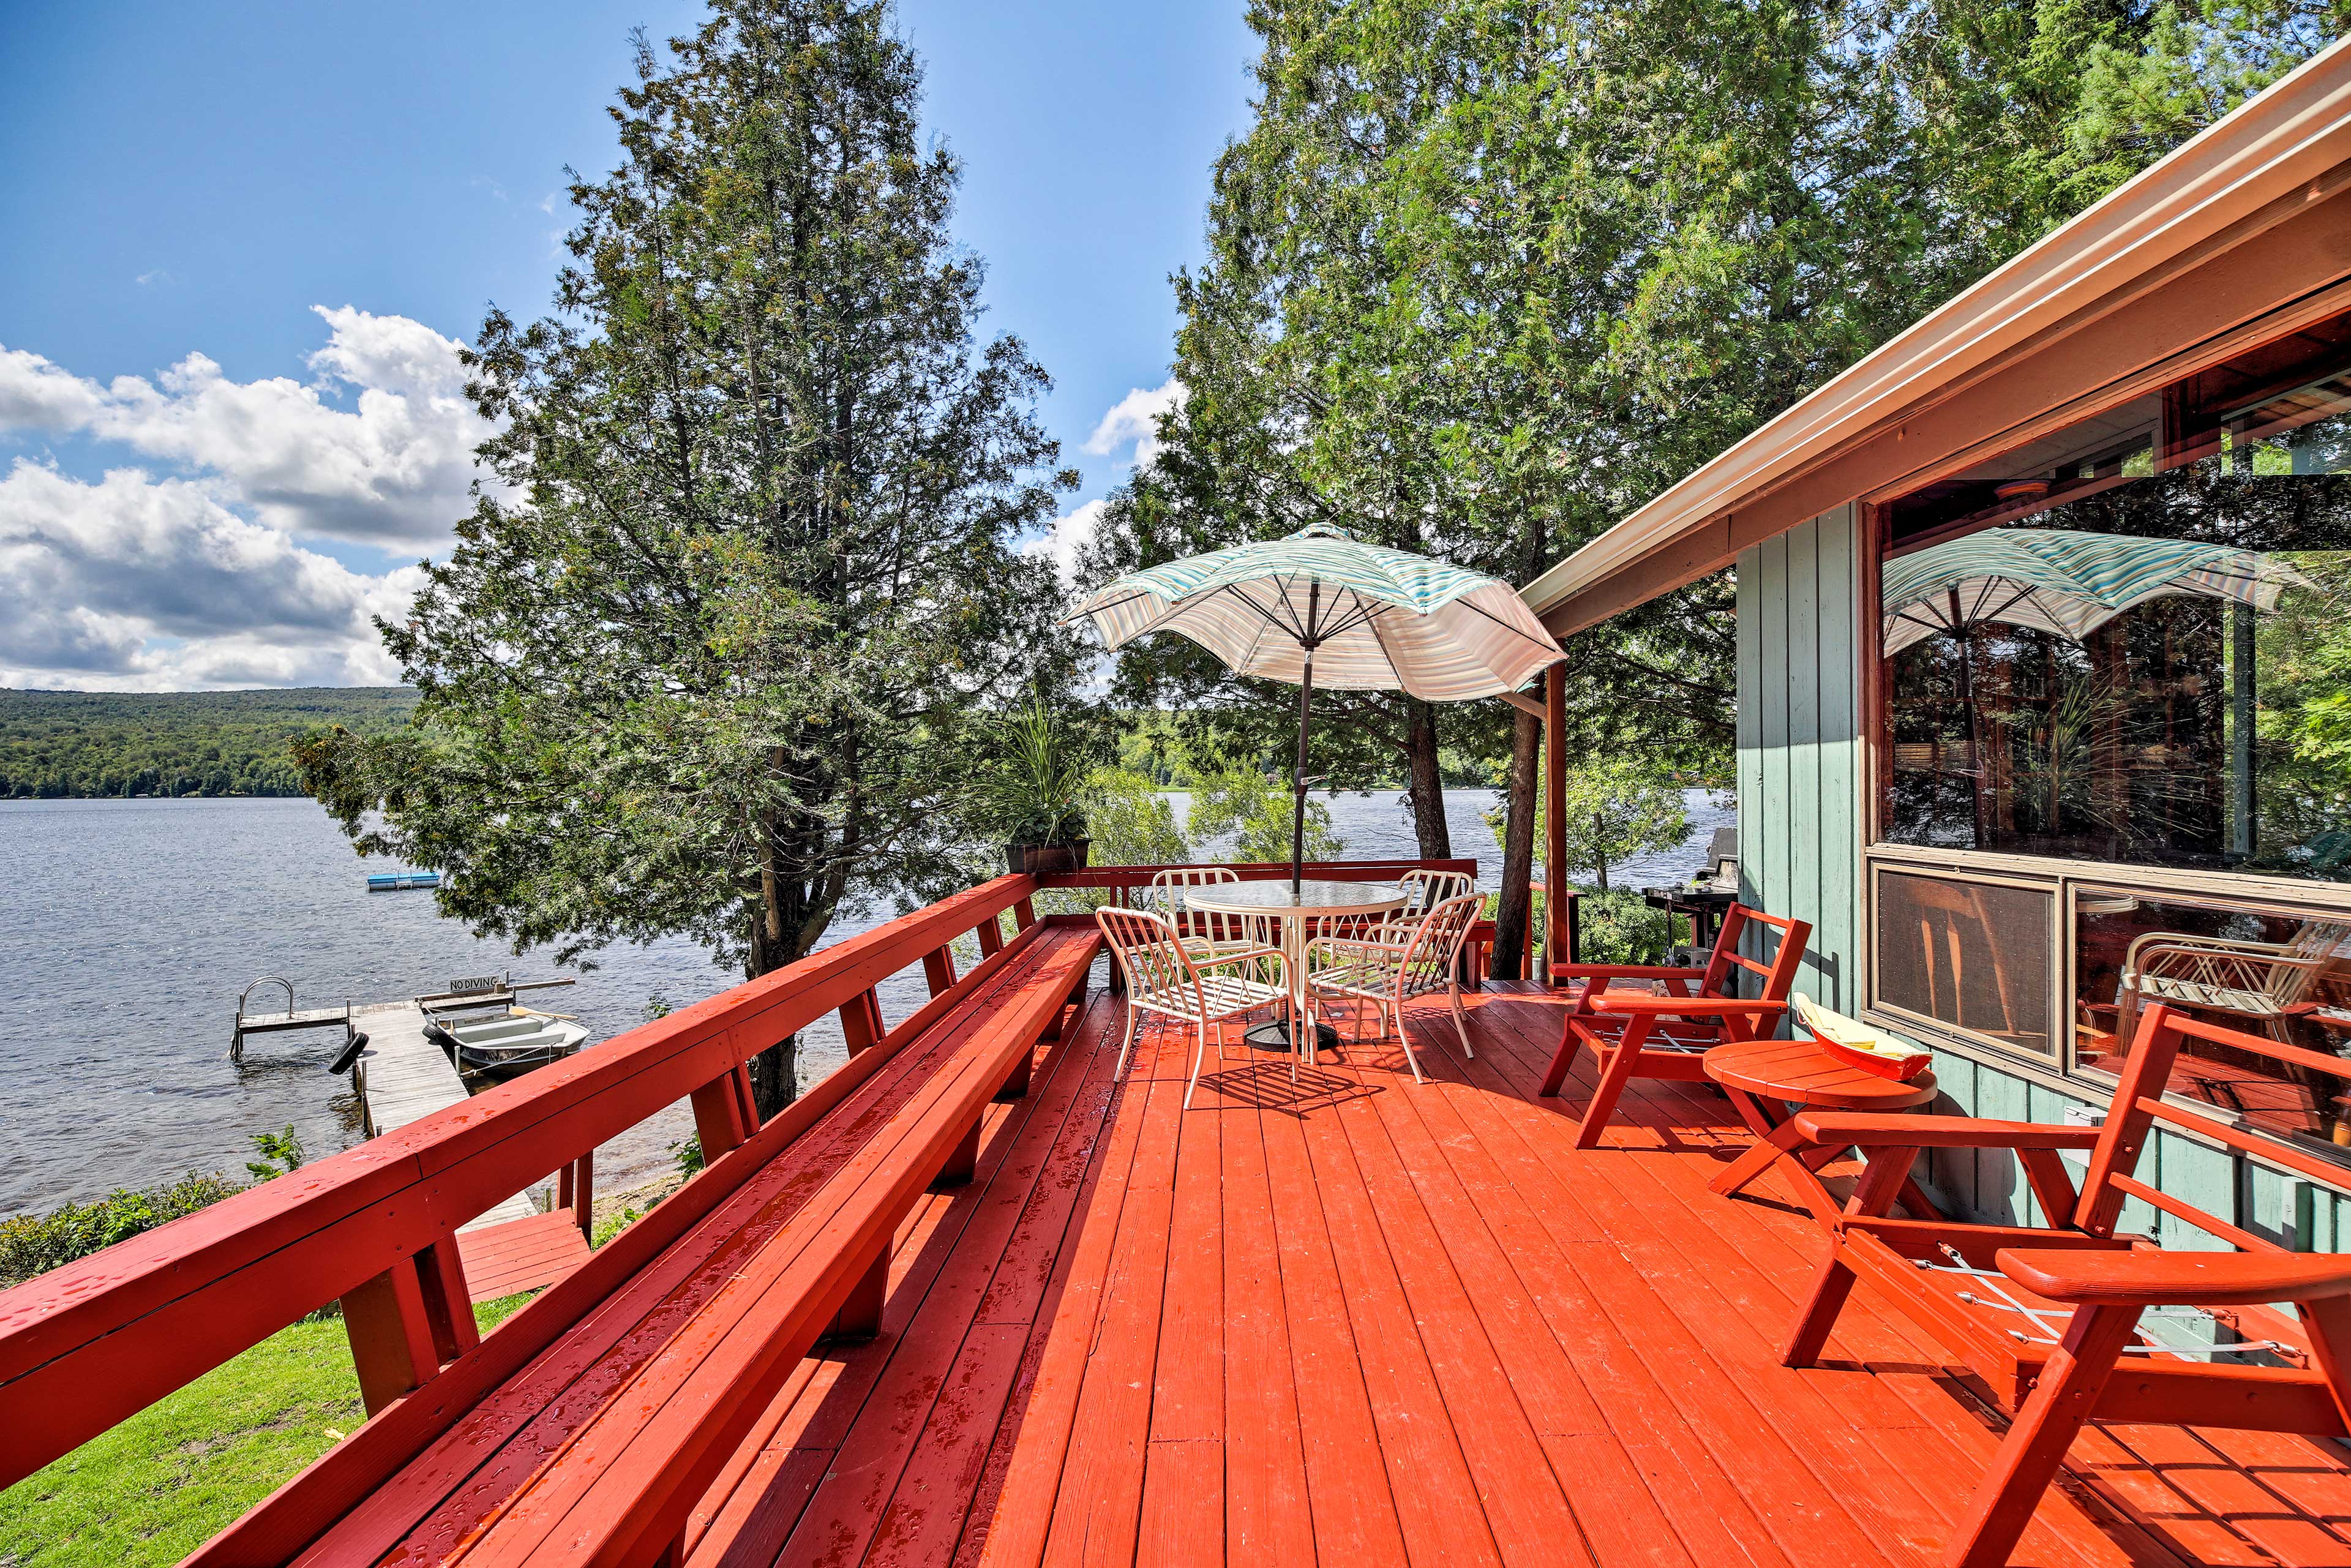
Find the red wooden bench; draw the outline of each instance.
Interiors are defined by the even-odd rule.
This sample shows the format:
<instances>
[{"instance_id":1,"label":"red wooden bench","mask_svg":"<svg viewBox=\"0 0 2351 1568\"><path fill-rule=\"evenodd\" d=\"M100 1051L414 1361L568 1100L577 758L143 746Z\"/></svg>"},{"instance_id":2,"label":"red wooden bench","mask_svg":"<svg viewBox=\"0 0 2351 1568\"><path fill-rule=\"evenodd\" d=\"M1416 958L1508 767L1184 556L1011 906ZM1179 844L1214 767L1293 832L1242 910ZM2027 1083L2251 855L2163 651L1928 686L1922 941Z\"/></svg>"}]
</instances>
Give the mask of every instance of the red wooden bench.
<instances>
[{"instance_id":1,"label":"red wooden bench","mask_svg":"<svg viewBox=\"0 0 2351 1568\"><path fill-rule=\"evenodd\" d=\"M322 1302L340 1298L371 1419L195 1555L204 1563L374 1561L407 1544L436 1556L463 1540L477 1560L652 1563L674 1551L690 1510L791 1369L824 1332L871 1333L879 1321L893 1235L926 1186L968 1179L988 1101L1024 1091L1036 1042L1052 1036L1101 946L1092 925L1039 923L1028 907L1032 879L1008 876L924 910L440 1113L0 1295L0 1485L11 1482ZM708 1166L488 1337L475 1336L455 1226L650 1113L690 1093ZM752 1122L743 1063L760 1049L838 1008L853 1057L763 1127ZM934 1000L895 1030L883 1031L871 987L917 962L932 978ZM957 977L946 944L977 928L984 956ZM1020 927L1008 942L998 918L1008 907Z\"/></svg>"},{"instance_id":2,"label":"red wooden bench","mask_svg":"<svg viewBox=\"0 0 2351 1568\"><path fill-rule=\"evenodd\" d=\"M1853 1197L1832 1228L1832 1249L1782 1356L1788 1366L1815 1362L1858 1275L1866 1275L1971 1369L2014 1423L1948 1550L1947 1564L1988 1568L2006 1562L2074 1436L2088 1418L2309 1434L2336 1438L2351 1436L2351 1388L2345 1369L2351 1334L2351 1255L2301 1255L2138 1179L2133 1172L2158 1121L2255 1155L2339 1192L2351 1183L2343 1166L2162 1099L2176 1057L2194 1040L2260 1055L2308 1072L2351 1077L2351 1061L2208 1024L2159 1006L2144 1016L2101 1129L1946 1117L1802 1113L1795 1124L1816 1149L1860 1146L1869 1156ZM1889 1218L1918 1151L1928 1147L2008 1150L2017 1157L2051 1225L2048 1228ZM2241 1339L2239 1352L2275 1364L2207 1364L2142 1336L2142 1313L2153 1307L2205 1307ZM2127 1197L2136 1197L2239 1250L2168 1252L2116 1230ZM2059 1151L2087 1151L2090 1162L2078 1194ZM2262 1304L2290 1302L2294 1317Z\"/></svg>"},{"instance_id":3,"label":"red wooden bench","mask_svg":"<svg viewBox=\"0 0 2351 1568\"><path fill-rule=\"evenodd\" d=\"M1812 928L1810 925L1733 904L1726 915L1708 964L1704 969L1627 965L1555 965L1551 977L1555 987L1582 982L1573 1006L1564 1022L1560 1046L1540 1088L1542 1095L1557 1096L1581 1049L1590 1047L1599 1059L1598 1084L1582 1119L1576 1147L1595 1147L1626 1083L1637 1078L1703 1082L1702 1052L1713 1044L1760 1038L1783 1012ZM1774 931L1779 940L1768 964L1737 951L1740 940L1750 923ZM1737 980L1736 969L1755 975L1761 985L1758 998L1740 998L1729 988ZM1610 988L1616 980L1659 982L1664 994Z\"/></svg>"}]
</instances>

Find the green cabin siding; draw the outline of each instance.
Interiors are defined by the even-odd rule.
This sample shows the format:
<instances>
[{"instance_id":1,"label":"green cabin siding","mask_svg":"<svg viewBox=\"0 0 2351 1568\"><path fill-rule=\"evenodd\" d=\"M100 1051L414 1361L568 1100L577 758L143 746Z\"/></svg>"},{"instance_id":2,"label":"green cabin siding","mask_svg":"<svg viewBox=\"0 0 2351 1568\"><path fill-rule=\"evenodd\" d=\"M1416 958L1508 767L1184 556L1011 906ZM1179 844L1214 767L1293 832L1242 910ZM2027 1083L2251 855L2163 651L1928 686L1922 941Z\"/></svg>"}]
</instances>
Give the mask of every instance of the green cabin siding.
<instances>
[{"instance_id":1,"label":"green cabin siding","mask_svg":"<svg viewBox=\"0 0 2351 1568\"><path fill-rule=\"evenodd\" d=\"M1858 1009L1856 953L1859 942L1858 806L1861 780L1858 616L1859 574L1854 509L1848 505L1742 553L1737 567L1738 785L1741 899L1757 908L1809 921L1813 928L1796 988L1838 1011Z\"/></svg>"},{"instance_id":2,"label":"green cabin siding","mask_svg":"<svg viewBox=\"0 0 2351 1568\"><path fill-rule=\"evenodd\" d=\"M1742 901L1813 925L1797 988L1841 1012L1863 1009L1861 674L1867 645L1860 608L1860 537L1850 505L1821 516L1740 556L1737 568L1737 776ZM2351 1197L2161 1128L2138 1173L2159 1188L2248 1229L2309 1250L2351 1250ZM2091 1082L2072 1095L1973 1057L1938 1048L1935 1061L1944 1113L2060 1124L2069 1104L2103 1105L2106 1095ZM1935 1151L1925 1177L1931 1192L1953 1211L2003 1224L2043 1222L2020 1166L2002 1151ZM2194 1249L2225 1245L2136 1199L2126 1204L2123 1228L2158 1237L2167 1247Z\"/></svg>"}]
</instances>

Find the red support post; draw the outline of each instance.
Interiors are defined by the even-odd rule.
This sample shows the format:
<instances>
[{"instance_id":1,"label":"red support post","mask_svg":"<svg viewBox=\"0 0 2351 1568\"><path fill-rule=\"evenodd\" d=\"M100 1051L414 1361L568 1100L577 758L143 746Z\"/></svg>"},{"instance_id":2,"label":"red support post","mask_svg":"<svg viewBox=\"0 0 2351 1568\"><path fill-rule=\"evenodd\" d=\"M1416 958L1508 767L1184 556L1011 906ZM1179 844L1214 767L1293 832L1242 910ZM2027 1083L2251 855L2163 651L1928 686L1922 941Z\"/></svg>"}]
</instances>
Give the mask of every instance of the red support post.
<instances>
[{"instance_id":1,"label":"red support post","mask_svg":"<svg viewBox=\"0 0 2351 1568\"><path fill-rule=\"evenodd\" d=\"M886 1241L851 1292L832 1322L826 1337L837 1340L866 1340L880 1333L887 1291L890 1255Z\"/></svg>"},{"instance_id":2,"label":"red support post","mask_svg":"<svg viewBox=\"0 0 2351 1568\"><path fill-rule=\"evenodd\" d=\"M693 1092L690 1098L705 1162L711 1163L742 1145L749 1135L737 1079L740 1065Z\"/></svg>"},{"instance_id":3,"label":"red support post","mask_svg":"<svg viewBox=\"0 0 2351 1568\"><path fill-rule=\"evenodd\" d=\"M848 1054L852 1057L880 1041L886 1032L878 1006L878 998L874 991L869 988L857 996L839 1010Z\"/></svg>"},{"instance_id":4,"label":"red support post","mask_svg":"<svg viewBox=\"0 0 2351 1568\"><path fill-rule=\"evenodd\" d=\"M342 1315L359 1377L364 1407L371 1416L427 1382L440 1368L435 1335L414 1258L402 1257L382 1273L370 1279L341 1298Z\"/></svg>"},{"instance_id":5,"label":"red support post","mask_svg":"<svg viewBox=\"0 0 2351 1568\"><path fill-rule=\"evenodd\" d=\"M1037 918L1032 901L1029 897L1022 897L1013 905L1017 929L1024 930L1036 924Z\"/></svg>"},{"instance_id":6,"label":"red support post","mask_svg":"<svg viewBox=\"0 0 2351 1568\"><path fill-rule=\"evenodd\" d=\"M570 1197L570 1206L576 1224L583 1238L592 1240L593 1220L593 1153L591 1149L581 1154L572 1165L577 1173Z\"/></svg>"},{"instance_id":7,"label":"red support post","mask_svg":"<svg viewBox=\"0 0 2351 1568\"><path fill-rule=\"evenodd\" d=\"M995 1096L997 1102L1014 1102L1025 1097L1030 1089L1034 1048L1021 1055Z\"/></svg>"},{"instance_id":8,"label":"red support post","mask_svg":"<svg viewBox=\"0 0 2351 1568\"><path fill-rule=\"evenodd\" d=\"M925 955L923 962L931 996L937 997L956 984L956 977L952 952L949 947L944 946Z\"/></svg>"},{"instance_id":9,"label":"red support post","mask_svg":"<svg viewBox=\"0 0 2351 1568\"><path fill-rule=\"evenodd\" d=\"M1002 949L1003 940L999 915L991 915L975 928L982 957L991 956Z\"/></svg>"},{"instance_id":10,"label":"red support post","mask_svg":"<svg viewBox=\"0 0 2351 1568\"><path fill-rule=\"evenodd\" d=\"M931 1184L931 1190L937 1192L960 1187L969 1184L975 1177L977 1150L983 1124L981 1118L975 1117L969 1127L948 1155L945 1164Z\"/></svg>"},{"instance_id":11,"label":"red support post","mask_svg":"<svg viewBox=\"0 0 2351 1568\"><path fill-rule=\"evenodd\" d=\"M480 1342L460 1253L454 1232L440 1237L433 1248L416 1256L415 1261L427 1318L432 1327L438 1364L444 1364L476 1347Z\"/></svg>"},{"instance_id":12,"label":"red support post","mask_svg":"<svg viewBox=\"0 0 2351 1568\"><path fill-rule=\"evenodd\" d=\"M1544 915L1546 974L1552 965L1573 962L1579 945L1572 926L1573 902L1566 894L1565 821L1562 814L1566 766L1563 742L1565 724L1565 664L1553 664L1547 672L1541 748L1546 810L1544 847Z\"/></svg>"},{"instance_id":13,"label":"red support post","mask_svg":"<svg viewBox=\"0 0 2351 1568\"><path fill-rule=\"evenodd\" d=\"M738 1113L747 1137L757 1133L764 1124L758 1111L756 1095L751 1078L749 1064L746 1061L737 1064L732 1075Z\"/></svg>"}]
</instances>

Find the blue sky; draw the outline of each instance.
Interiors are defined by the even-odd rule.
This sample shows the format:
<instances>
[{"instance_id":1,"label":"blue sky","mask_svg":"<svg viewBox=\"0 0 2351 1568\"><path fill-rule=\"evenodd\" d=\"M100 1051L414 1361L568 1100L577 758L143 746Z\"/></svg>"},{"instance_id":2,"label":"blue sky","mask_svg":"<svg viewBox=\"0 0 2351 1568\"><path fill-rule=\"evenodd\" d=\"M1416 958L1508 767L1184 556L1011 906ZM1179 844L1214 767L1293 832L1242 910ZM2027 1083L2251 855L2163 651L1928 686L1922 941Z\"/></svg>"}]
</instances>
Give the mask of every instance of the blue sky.
<instances>
[{"instance_id":1,"label":"blue sky","mask_svg":"<svg viewBox=\"0 0 2351 1568\"><path fill-rule=\"evenodd\" d=\"M601 172L614 158L606 105L628 72L631 27L664 38L694 25L701 8L670 2L351 5L18 6L0 41L0 144L10 149L0 188L0 685L168 687L383 679L359 628L407 591L403 565L434 549L461 505L465 422L439 340L469 338L491 300L521 317L544 310L564 228L563 166ZM1024 4L901 0L900 24L926 63L926 118L966 164L957 232L988 264L987 330L1020 334L1057 382L1042 413L1087 484L1064 507L1071 514L1123 479L1134 455L1133 420L1108 450L1085 450L1111 410L1166 382L1175 319L1166 274L1198 259L1210 160L1247 122L1252 41L1236 3L1144 7L1061 0Z\"/></svg>"}]
</instances>

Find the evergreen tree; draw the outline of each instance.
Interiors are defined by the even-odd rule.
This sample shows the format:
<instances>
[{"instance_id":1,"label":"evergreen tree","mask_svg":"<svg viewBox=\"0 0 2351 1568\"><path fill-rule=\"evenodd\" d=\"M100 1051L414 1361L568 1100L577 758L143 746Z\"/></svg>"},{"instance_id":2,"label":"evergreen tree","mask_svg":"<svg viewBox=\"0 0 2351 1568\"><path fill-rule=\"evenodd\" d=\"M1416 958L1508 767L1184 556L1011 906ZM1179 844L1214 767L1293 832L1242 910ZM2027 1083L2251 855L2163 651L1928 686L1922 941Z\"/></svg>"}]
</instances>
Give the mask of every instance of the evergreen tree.
<instances>
[{"instance_id":1,"label":"evergreen tree","mask_svg":"<svg viewBox=\"0 0 2351 1568\"><path fill-rule=\"evenodd\" d=\"M421 698L412 725L385 739L337 736L302 749L306 782L361 845L445 871L444 910L522 946L554 942L565 959L610 941L687 932L755 978L812 950L837 913L888 894L935 892L967 871L948 829L972 714L1075 669L1050 566L1015 546L1074 482L1032 414L1047 379L1016 339L974 345L982 269L948 232L957 162L918 135L919 67L880 0L714 0L710 20L661 57L640 37L638 79L613 109L623 158L613 173L569 187L579 215L551 317L524 327L493 308L470 355L470 396L501 431L480 450L493 478L405 622L382 629ZM795 1092L789 1040L754 1066L763 1113Z\"/></svg>"},{"instance_id":2,"label":"evergreen tree","mask_svg":"<svg viewBox=\"0 0 2351 1568\"><path fill-rule=\"evenodd\" d=\"M1257 121L1217 162L1205 266L1179 277L1176 373L1188 397L1163 421L1158 458L1115 497L1086 565L1092 578L1330 517L1376 539L1526 582L2328 39L2351 12L2342 0L2213 0L2193 15L2125 0L1931 0L1884 5L1842 1L1258 0ZM1630 747L1717 776L1727 770L1734 685L1730 584L1720 577L1662 597L1576 638L1567 667L1578 749ZM1227 728L1275 727L1287 694L1228 676L1196 652L1144 642L1121 655L1118 698L1212 710ZM1395 695L1352 698L1352 734L1406 758L1424 854L1444 853L1436 716ZM1505 836L1506 886L1518 883L1531 856L1536 727L1510 718L1512 821ZM1484 705L1445 713L1446 742L1489 755L1501 747L1502 715ZM1503 907L1498 954L1515 953L1522 904Z\"/></svg>"}]
</instances>

